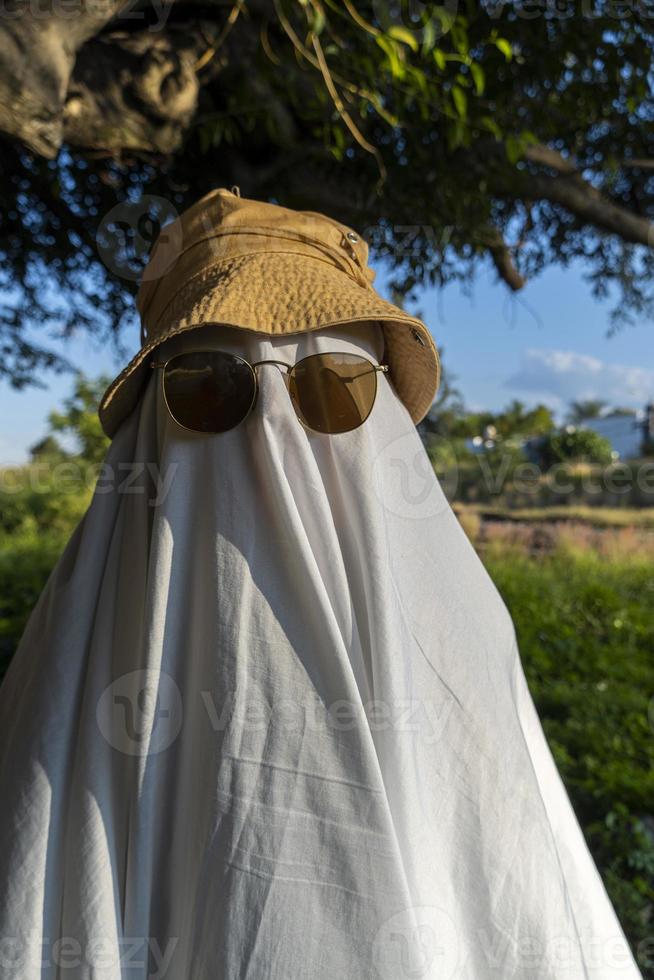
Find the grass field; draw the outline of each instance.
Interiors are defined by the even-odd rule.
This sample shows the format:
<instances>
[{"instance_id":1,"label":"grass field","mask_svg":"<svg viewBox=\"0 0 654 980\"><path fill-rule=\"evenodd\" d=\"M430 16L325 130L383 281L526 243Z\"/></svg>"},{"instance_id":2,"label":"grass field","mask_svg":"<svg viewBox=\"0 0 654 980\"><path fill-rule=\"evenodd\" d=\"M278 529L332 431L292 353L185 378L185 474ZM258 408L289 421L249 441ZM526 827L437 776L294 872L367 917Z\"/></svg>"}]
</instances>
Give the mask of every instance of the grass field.
<instances>
[{"instance_id":1,"label":"grass field","mask_svg":"<svg viewBox=\"0 0 654 980\"><path fill-rule=\"evenodd\" d=\"M454 509L461 513L475 514L485 520L504 520L516 522L562 522L587 525L604 528L631 527L654 530L654 508L627 508L579 506L558 506L523 508L496 507L482 504L455 504Z\"/></svg>"}]
</instances>

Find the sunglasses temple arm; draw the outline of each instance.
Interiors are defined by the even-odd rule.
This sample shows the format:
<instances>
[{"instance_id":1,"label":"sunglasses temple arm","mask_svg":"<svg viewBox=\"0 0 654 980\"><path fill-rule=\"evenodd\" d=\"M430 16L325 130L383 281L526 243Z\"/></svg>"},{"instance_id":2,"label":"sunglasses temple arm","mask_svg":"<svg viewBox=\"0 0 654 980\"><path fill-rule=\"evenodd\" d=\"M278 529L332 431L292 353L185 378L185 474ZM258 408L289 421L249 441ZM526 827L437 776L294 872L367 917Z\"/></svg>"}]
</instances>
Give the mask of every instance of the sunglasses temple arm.
<instances>
[{"instance_id":1,"label":"sunglasses temple arm","mask_svg":"<svg viewBox=\"0 0 654 980\"><path fill-rule=\"evenodd\" d=\"M375 372L388 373L389 369L389 365L383 364L385 365L372 365L369 370L363 371L356 375L350 376L342 376L342 380L348 382L354 381L368 373Z\"/></svg>"}]
</instances>

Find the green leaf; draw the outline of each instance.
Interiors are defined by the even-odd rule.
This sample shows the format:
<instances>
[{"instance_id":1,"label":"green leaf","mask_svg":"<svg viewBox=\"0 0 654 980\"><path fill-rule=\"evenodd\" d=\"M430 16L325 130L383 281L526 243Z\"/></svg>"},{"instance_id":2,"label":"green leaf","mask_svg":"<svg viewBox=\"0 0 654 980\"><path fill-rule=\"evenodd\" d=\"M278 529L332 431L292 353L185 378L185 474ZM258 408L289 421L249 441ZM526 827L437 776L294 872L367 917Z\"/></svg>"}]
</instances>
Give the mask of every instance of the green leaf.
<instances>
[{"instance_id":1,"label":"green leaf","mask_svg":"<svg viewBox=\"0 0 654 980\"><path fill-rule=\"evenodd\" d=\"M521 157L523 153L523 146L522 141L514 136L508 136L505 143L507 159L511 164L515 164Z\"/></svg>"},{"instance_id":2,"label":"green leaf","mask_svg":"<svg viewBox=\"0 0 654 980\"><path fill-rule=\"evenodd\" d=\"M495 40L495 44L499 51L503 53L507 61L510 61L513 55L513 52L511 44L506 38L498 38Z\"/></svg>"},{"instance_id":3,"label":"green leaf","mask_svg":"<svg viewBox=\"0 0 654 980\"><path fill-rule=\"evenodd\" d=\"M536 144L541 142L533 131L529 130L523 130L520 135L522 141L523 147L525 147L531 144Z\"/></svg>"},{"instance_id":4,"label":"green leaf","mask_svg":"<svg viewBox=\"0 0 654 980\"><path fill-rule=\"evenodd\" d=\"M422 47L422 54L425 55L434 48L436 37L436 30L433 22L430 18L424 25Z\"/></svg>"},{"instance_id":5,"label":"green leaf","mask_svg":"<svg viewBox=\"0 0 654 980\"><path fill-rule=\"evenodd\" d=\"M447 132L447 147L450 152L465 144L468 142L465 124L462 119L456 119L450 125Z\"/></svg>"},{"instance_id":6,"label":"green leaf","mask_svg":"<svg viewBox=\"0 0 654 980\"><path fill-rule=\"evenodd\" d=\"M460 86L455 85L452 90L452 94L454 105L458 114L461 118L465 118L467 114L467 96L464 90Z\"/></svg>"},{"instance_id":7,"label":"green leaf","mask_svg":"<svg viewBox=\"0 0 654 980\"><path fill-rule=\"evenodd\" d=\"M387 56L392 76L397 79L402 79L406 73L399 54L396 42L384 35L378 35L375 39L377 44L380 46Z\"/></svg>"},{"instance_id":8,"label":"green leaf","mask_svg":"<svg viewBox=\"0 0 654 980\"><path fill-rule=\"evenodd\" d=\"M319 35L322 31L325 25L325 15L323 9L319 6L313 9L313 16L311 22L311 29L315 35Z\"/></svg>"},{"instance_id":9,"label":"green leaf","mask_svg":"<svg viewBox=\"0 0 654 980\"><path fill-rule=\"evenodd\" d=\"M470 63L470 70L474 83L477 95L481 96L483 94L485 87L485 74L483 68L477 63Z\"/></svg>"},{"instance_id":10,"label":"green leaf","mask_svg":"<svg viewBox=\"0 0 654 980\"><path fill-rule=\"evenodd\" d=\"M441 71L445 70L446 66L446 58L444 52L439 48L434 48L433 54L434 60L437 66Z\"/></svg>"},{"instance_id":11,"label":"green leaf","mask_svg":"<svg viewBox=\"0 0 654 980\"><path fill-rule=\"evenodd\" d=\"M389 28L387 32L389 36L409 46L414 52L419 50L419 46L418 41L414 35L409 29L399 25L394 25Z\"/></svg>"},{"instance_id":12,"label":"green leaf","mask_svg":"<svg viewBox=\"0 0 654 980\"><path fill-rule=\"evenodd\" d=\"M483 116L480 121L484 128L491 132L499 141L502 137L502 132L496 120L489 116Z\"/></svg>"},{"instance_id":13,"label":"green leaf","mask_svg":"<svg viewBox=\"0 0 654 980\"><path fill-rule=\"evenodd\" d=\"M405 70L408 78L412 80L423 95L427 96L427 78L424 72L413 66L407 66Z\"/></svg>"},{"instance_id":14,"label":"green leaf","mask_svg":"<svg viewBox=\"0 0 654 980\"><path fill-rule=\"evenodd\" d=\"M458 23L453 23L451 29L452 40L457 51L463 57L467 56L469 49L468 39L466 30Z\"/></svg>"},{"instance_id":15,"label":"green leaf","mask_svg":"<svg viewBox=\"0 0 654 980\"><path fill-rule=\"evenodd\" d=\"M438 6L433 9L433 16L439 21L441 34L449 33L456 19L456 14L448 10L441 6Z\"/></svg>"}]
</instances>

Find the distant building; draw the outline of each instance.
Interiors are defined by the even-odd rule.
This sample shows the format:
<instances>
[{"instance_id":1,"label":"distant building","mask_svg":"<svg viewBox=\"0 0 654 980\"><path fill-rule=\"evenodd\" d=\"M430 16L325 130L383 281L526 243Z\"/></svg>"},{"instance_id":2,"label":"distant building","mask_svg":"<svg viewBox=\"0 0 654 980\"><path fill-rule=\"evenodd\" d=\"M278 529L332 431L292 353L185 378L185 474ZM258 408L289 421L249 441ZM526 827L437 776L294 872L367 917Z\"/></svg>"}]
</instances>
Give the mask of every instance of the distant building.
<instances>
[{"instance_id":1,"label":"distant building","mask_svg":"<svg viewBox=\"0 0 654 980\"><path fill-rule=\"evenodd\" d=\"M630 414L607 415L586 419L574 426L566 427L572 430L579 428L585 428L594 431L608 440L613 450L614 458L628 460L642 456L647 443L654 446L654 401L643 410ZM483 454L497 445L497 433L494 426L487 426L481 434L465 441L468 450L475 454ZM521 447L527 459L536 462L539 457L539 448L542 441L542 436L516 436L512 441Z\"/></svg>"},{"instance_id":2,"label":"distant building","mask_svg":"<svg viewBox=\"0 0 654 980\"><path fill-rule=\"evenodd\" d=\"M609 415L583 420L578 427L589 429L606 438L611 444L613 451L617 453L620 459L632 459L642 456L647 424L654 422L654 406L647 406L645 412L641 411L633 415Z\"/></svg>"}]
</instances>

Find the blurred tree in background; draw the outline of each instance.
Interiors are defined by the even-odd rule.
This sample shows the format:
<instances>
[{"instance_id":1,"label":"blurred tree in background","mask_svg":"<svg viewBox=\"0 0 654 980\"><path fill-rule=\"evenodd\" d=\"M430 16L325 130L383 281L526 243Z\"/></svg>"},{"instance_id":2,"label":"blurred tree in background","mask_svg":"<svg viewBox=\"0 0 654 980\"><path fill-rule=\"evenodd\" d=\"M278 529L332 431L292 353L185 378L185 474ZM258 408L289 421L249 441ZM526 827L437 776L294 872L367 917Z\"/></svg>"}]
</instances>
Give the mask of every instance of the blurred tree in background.
<instances>
[{"instance_id":1,"label":"blurred tree in background","mask_svg":"<svg viewBox=\"0 0 654 980\"><path fill-rule=\"evenodd\" d=\"M45 441L32 448L32 453L37 448L43 455L43 446L50 447L54 444L62 452L61 447L51 433L64 433L74 438L76 445L76 456L90 463L102 463L110 441L103 432L97 412L97 408L101 397L111 380L107 375L92 380L85 377L82 373L78 373L76 379L72 396L64 401L63 412L54 411L49 414L50 433Z\"/></svg>"},{"instance_id":2,"label":"blurred tree in background","mask_svg":"<svg viewBox=\"0 0 654 980\"><path fill-rule=\"evenodd\" d=\"M586 420L601 417L608 407L604 400L596 399L588 399L586 400L575 400L570 403L567 417L569 424L576 425Z\"/></svg>"},{"instance_id":3,"label":"blurred tree in background","mask_svg":"<svg viewBox=\"0 0 654 980\"><path fill-rule=\"evenodd\" d=\"M547 435L540 444L539 451L544 466L548 467L567 460L582 460L593 463L608 464L612 461L612 447L610 441L605 437L589 429L570 427Z\"/></svg>"},{"instance_id":4,"label":"blurred tree in background","mask_svg":"<svg viewBox=\"0 0 654 980\"><path fill-rule=\"evenodd\" d=\"M72 532L90 503L98 472L109 442L100 428L96 405L109 380L104 376L92 380L78 373L70 397L65 400L62 410L49 415L49 432L31 448L32 461L28 465L0 469L0 678L9 662L29 615L41 592L49 574ZM65 449L54 434L63 434L72 445Z\"/></svg>"}]
</instances>

